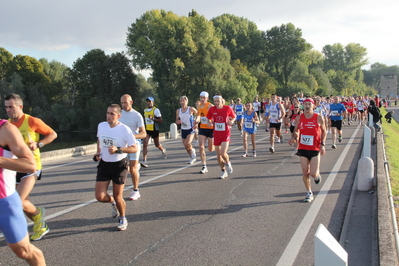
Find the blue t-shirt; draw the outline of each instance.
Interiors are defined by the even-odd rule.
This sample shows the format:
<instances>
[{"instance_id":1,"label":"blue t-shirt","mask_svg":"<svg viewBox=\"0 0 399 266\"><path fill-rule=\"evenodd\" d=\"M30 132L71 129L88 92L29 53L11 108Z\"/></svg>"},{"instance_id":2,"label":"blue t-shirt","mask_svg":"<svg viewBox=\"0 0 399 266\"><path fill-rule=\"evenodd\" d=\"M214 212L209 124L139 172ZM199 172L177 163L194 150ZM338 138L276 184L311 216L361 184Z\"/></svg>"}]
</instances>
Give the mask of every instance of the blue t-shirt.
<instances>
[{"instance_id":1,"label":"blue t-shirt","mask_svg":"<svg viewBox=\"0 0 399 266\"><path fill-rule=\"evenodd\" d=\"M344 120L343 119L342 115L339 115L343 112L346 112L346 109L342 103L332 103L334 104L330 104L330 119L335 121L342 120Z\"/></svg>"}]
</instances>

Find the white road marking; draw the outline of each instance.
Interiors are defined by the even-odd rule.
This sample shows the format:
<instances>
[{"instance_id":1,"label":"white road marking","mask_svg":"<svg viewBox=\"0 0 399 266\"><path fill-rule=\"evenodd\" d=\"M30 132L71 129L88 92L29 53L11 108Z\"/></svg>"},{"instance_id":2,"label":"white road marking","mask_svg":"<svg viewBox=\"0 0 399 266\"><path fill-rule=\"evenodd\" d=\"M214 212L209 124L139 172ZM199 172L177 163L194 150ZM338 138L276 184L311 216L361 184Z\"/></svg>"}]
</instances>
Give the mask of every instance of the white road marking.
<instances>
[{"instance_id":1,"label":"white road marking","mask_svg":"<svg viewBox=\"0 0 399 266\"><path fill-rule=\"evenodd\" d=\"M348 152L361 126L357 126L356 130L355 130L340 156L338 160L331 171L329 175L325 180L324 184L311 205L307 212L290 241L286 247L278 262L275 266L286 266L293 265L297 256L314 221L331 187Z\"/></svg>"}]
</instances>

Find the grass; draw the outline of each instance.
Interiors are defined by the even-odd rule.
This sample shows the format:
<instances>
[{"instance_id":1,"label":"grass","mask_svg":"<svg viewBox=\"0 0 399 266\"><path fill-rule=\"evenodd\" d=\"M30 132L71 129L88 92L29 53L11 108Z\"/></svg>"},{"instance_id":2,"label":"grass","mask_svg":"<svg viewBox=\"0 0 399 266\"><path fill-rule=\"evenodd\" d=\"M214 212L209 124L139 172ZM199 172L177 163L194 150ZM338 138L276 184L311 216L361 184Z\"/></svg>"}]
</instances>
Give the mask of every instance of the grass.
<instances>
[{"instance_id":1,"label":"grass","mask_svg":"<svg viewBox=\"0 0 399 266\"><path fill-rule=\"evenodd\" d=\"M385 146L387 159L389 163L389 172L391 183L392 191L392 195L395 197L399 196L399 148L398 150L399 144L399 126L398 122L393 119L391 124L387 123L384 118L383 119L383 130L385 138ZM381 108L381 113L383 117L384 117L387 112L384 108ZM395 204L399 204L399 200L395 200Z\"/></svg>"}]
</instances>

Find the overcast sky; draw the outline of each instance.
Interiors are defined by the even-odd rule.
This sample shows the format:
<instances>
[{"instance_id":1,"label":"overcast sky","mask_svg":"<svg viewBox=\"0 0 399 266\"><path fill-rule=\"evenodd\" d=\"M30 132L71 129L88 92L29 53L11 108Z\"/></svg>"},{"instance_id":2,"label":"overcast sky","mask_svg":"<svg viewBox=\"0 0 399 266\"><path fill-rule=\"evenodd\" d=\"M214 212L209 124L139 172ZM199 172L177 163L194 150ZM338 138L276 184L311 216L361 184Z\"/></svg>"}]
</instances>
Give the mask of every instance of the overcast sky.
<instances>
[{"instance_id":1,"label":"overcast sky","mask_svg":"<svg viewBox=\"0 0 399 266\"><path fill-rule=\"evenodd\" d=\"M208 19L227 13L246 18L257 24L259 29L265 31L275 26L279 26L290 22L302 30L303 38L313 45L314 49L321 51L322 47L328 44L340 43L346 45L353 42L358 43L367 49L370 64L378 62L388 65L399 65L399 33L398 29L399 21L399 1L393 0L332 0L328 1L312 0L282 0L278 1L230 0L195 1L159 0L136 1L132 0L75 0L61 1L37 0L33 1L23 0L4 0L0 9L0 46L11 52L14 56L19 54L32 56L37 59L44 58L61 62L71 67L74 61L91 49L100 48L108 54L115 52L127 51L125 47L127 28L147 11L153 9L163 9L185 17L193 9Z\"/></svg>"}]
</instances>

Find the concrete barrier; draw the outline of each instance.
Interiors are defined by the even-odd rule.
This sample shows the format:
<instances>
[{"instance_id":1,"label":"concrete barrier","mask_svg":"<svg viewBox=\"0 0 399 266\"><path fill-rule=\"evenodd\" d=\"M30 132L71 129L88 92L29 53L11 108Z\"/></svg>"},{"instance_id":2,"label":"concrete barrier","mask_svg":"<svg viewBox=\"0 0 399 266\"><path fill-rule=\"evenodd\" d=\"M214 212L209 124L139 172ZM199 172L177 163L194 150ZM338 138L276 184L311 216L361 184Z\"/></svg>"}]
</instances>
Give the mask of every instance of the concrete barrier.
<instances>
[{"instance_id":1,"label":"concrete barrier","mask_svg":"<svg viewBox=\"0 0 399 266\"><path fill-rule=\"evenodd\" d=\"M362 157L358 162L358 169L362 169L357 171L357 190L362 191L369 191L373 185L374 173L374 161L369 157Z\"/></svg>"},{"instance_id":2,"label":"concrete barrier","mask_svg":"<svg viewBox=\"0 0 399 266\"><path fill-rule=\"evenodd\" d=\"M176 123L172 123L170 126L170 138L173 139L177 139L178 137L178 130L177 125Z\"/></svg>"},{"instance_id":3,"label":"concrete barrier","mask_svg":"<svg viewBox=\"0 0 399 266\"><path fill-rule=\"evenodd\" d=\"M41 161L44 162L48 162L48 161L61 159L73 157L90 155L90 156L94 155L97 151L97 144L95 143L96 144L92 144L63 149L50 151L41 153ZM162 132L164 133L159 133L159 136L160 140L169 138L171 133L167 132Z\"/></svg>"},{"instance_id":4,"label":"concrete barrier","mask_svg":"<svg viewBox=\"0 0 399 266\"><path fill-rule=\"evenodd\" d=\"M319 224L319 226L315 234L314 239L314 243L315 250L314 252L315 260L314 266L348 266L348 254L330 233L324 226L323 224Z\"/></svg>"},{"instance_id":5,"label":"concrete barrier","mask_svg":"<svg viewBox=\"0 0 399 266\"><path fill-rule=\"evenodd\" d=\"M363 148L362 157L371 157L371 132L370 128L365 125L364 127L364 131Z\"/></svg>"}]
</instances>

